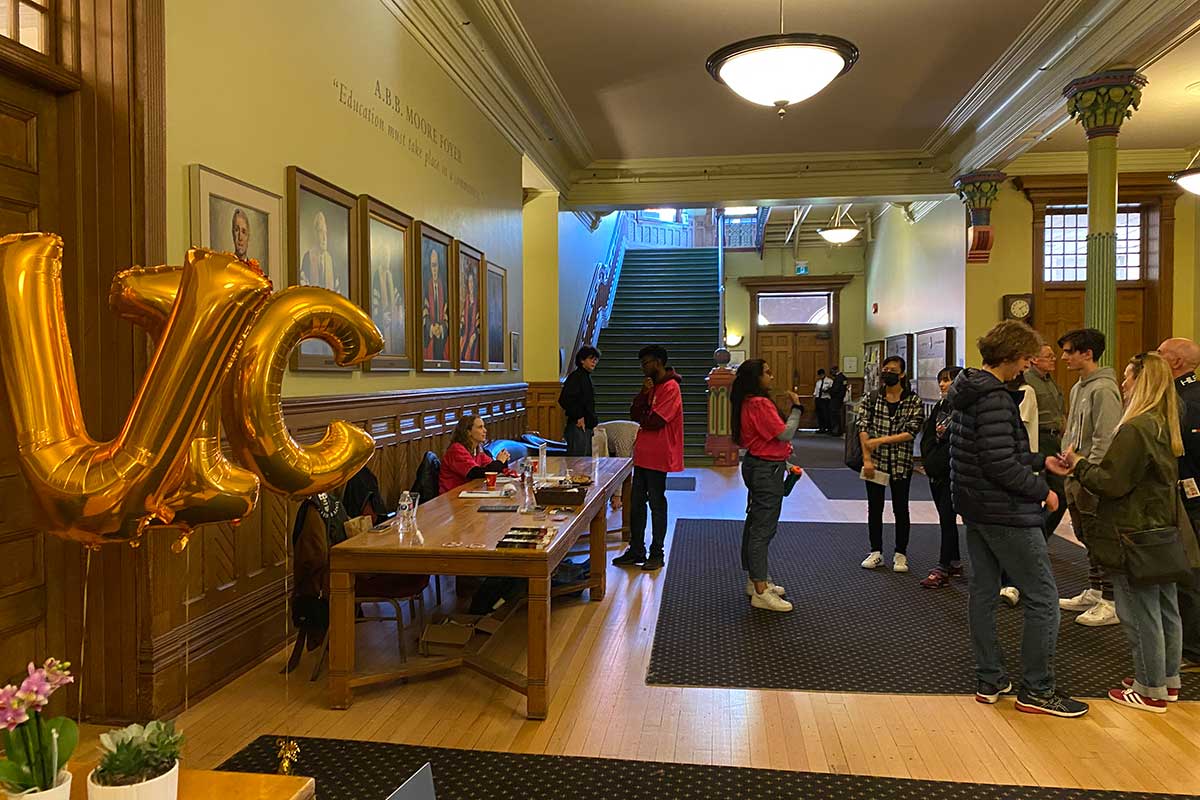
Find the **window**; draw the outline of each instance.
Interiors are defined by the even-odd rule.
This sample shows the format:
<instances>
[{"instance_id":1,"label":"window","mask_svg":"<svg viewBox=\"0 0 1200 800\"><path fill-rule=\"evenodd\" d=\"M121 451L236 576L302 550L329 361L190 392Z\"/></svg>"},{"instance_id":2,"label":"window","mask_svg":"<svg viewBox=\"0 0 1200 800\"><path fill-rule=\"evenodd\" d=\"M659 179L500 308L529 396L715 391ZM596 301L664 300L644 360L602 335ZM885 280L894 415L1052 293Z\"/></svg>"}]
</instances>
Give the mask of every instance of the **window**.
<instances>
[{"instance_id":1,"label":"window","mask_svg":"<svg viewBox=\"0 0 1200 800\"><path fill-rule=\"evenodd\" d=\"M46 53L48 41L48 30L50 18L50 0L0 0L0 34L36 51Z\"/></svg>"},{"instance_id":2,"label":"window","mask_svg":"<svg viewBox=\"0 0 1200 800\"><path fill-rule=\"evenodd\" d=\"M1087 249L1087 205L1047 205L1045 215L1043 250L1043 280L1048 283L1085 281ZM1116 231L1117 245L1116 279L1120 281L1138 281L1142 276L1142 251L1143 211L1139 205L1123 204L1118 207Z\"/></svg>"},{"instance_id":3,"label":"window","mask_svg":"<svg viewBox=\"0 0 1200 800\"><path fill-rule=\"evenodd\" d=\"M810 292L808 293L764 293L758 295L757 323L761 327L776 325L815 325L826 326L832 324L832 292Z\"/></svg>"},{"instance_id":4,"label":"window","mask_svg":"<svg viewBox=\"0 0 1200 800\"><path fill-rule=\"evenodd\" d=\"M679 221L678 216L678 210L670 208L657 208L653 209L645 209L639 213L639 219L672 223Z\"/></svg>"}]
</instances>

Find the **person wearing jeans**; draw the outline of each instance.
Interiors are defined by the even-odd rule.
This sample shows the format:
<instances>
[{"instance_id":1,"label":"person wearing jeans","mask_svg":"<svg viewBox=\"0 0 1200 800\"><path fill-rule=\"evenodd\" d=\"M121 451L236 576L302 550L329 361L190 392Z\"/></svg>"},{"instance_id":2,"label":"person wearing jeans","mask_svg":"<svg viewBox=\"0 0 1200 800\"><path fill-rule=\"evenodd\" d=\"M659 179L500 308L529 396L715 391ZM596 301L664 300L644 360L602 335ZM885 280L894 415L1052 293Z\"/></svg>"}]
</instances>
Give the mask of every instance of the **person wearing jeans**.
<instances>
[{"instance_id":1,"label":"person wearing jeans","mask_svg":"<svg viewBox=\"0 0 1200 800\"><path fill-rule=\"evenodd\" d=\"M1009 574L1025 595L1021 659L1023 675L1016 705L1017 711L1075 718L1087 712L1088 706L1057 691L1054 662L1059 622L1057 592L1043 534L1043 503L1053 511L1058 499L1037 471L1042 459L1031 451L1015 398L1004 384L1023 370L1042 342L1030 327L1012 320L999 324L978 340L984 369L965 369L954 381L947 396L953 410L950 425L950 461L954 506L966 523L968 554L972 564L968 580L971 641L976 664L976 701L992 705L1013 690L997 635L995 615L1003 571Z\"/></svg>"},{"instance_id":2,"label":"person wearing jeans","mask_svg":"<svg viewBox=\"0 0 1200 800\"><path fill-rule=\"evenodd\" d=\"M644 571L660 570L665 564L664 548L667 526L667 503L665 488L667 473L683 470L683 407L680 389L681 379L668 364L668 352L658 344L641 348L638 354L644 377L643 388L635 398L630 409L631 418L640 425L634 446L630 520L631 529L629 547L625 553L612 561L617 566L631 566L639 564ZM648 555L645 544L646 507L650 508L652 538Z\"/></svg>"},{"instance_id":3,"label":"person wearing jeans","mask_svg":"<svg viewBox=\"0 0 1200 800\"><path fill-rule=\"evenodd\" d=\"M563 383L558 402L565 414L564 439L567 445L567 456L591 456L591 439L598 421L595 409L595 391L591 377L600 359L600 353L596 348L585 345L577 353L575 359L576 369L569 374Z\"/></svg>"},{"instance_id":4,"label":"person wearing jeans","mask_svg":"<svg viewBox=\"0 0 1200 800\"><path fill-rule=\"evenodd\" d=\"M1060 458L1047 461L1047 468L1061 475L1071 475L1098 499L1097 524L1089 534L1089 551L1113 578L1117 613L1132 649L1134 675L1107 693L1110 699L1127 707L1164 714L1169 702L1179 697L1182 650L1182 625L1175 582L1149 585L1135 584L1127 571L1125 533L1177 527L1183 549L1179 563L1170 566L1185 574L1200 563L1200 547L1180 516L1185 516L1178 498L1178 457L1184 453L1176 390L1168 362L1153 352L1135 355L1125 369L1121 390L1126 404L1110 446L1100 464L1080 457L1070 447Z\"/></svg>"},{"instance_id":5,"label":"person wearing jeans","mask_svg":"<svg viewBox=\"0 0 1200 800\"><path fill-rule=\"evenodd\" d=\"M741 467L742 476L748 491L747 515L743 530L741 552L742 567L748 574L746 590L753 607L780 612L792 611L792 603L782 598L786 591L771 580L768 568L768 549L777 531L785 487L784 479L787 472L787 462L802 411L797 394L787 392L792 407L785 422L770 395L775 378L769 365L762 359L750 359L739 366L730 392L731 412L730 419L732 440L747 451Z\"/></svg>"},{"instance_id":6,"label":"person wearing jeans","mask_svg":"<svg viewBox=\"0 0 1200 800\"><path fill-rule=\"evenodd\" d=\"M904 573L909 571L906 553L910 530L909 491L913 465L913 443L922 426L923 410L919 397L907 386L905 360L897 355L885 359L881 365L879 390L863 399L856 422L856 431L862 444L864 477L871 478L878 471L889 476L895 525L895 545L892 571ZM874 569L882 565L883 514L885 487L868 479L865 483L868 502L868 528L871 551L861 564L864 569Z\"/></svg>"}]
</instances>

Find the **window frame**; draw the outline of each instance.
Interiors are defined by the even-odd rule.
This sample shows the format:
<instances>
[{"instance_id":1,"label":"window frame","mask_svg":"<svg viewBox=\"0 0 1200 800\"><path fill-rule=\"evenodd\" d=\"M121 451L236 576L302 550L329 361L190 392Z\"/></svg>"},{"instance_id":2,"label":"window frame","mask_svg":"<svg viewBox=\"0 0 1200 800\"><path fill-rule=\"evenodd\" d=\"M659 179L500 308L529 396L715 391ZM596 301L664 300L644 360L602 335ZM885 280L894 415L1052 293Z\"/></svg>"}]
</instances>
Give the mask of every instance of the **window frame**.
<instances>
[{"instance_id":1,"label":"window frame","mask_svg":"<svg viewBox=\"0 0 1200 800\"><path fill-rule=\"evenodd\" d=\"M1086 285L1086 280L1054 280L1046 277L1046 271L1054 268L1046 265L1046 260L1052 256L1044 251L1046 246L1047 218L1054 213L1087 214L1087 203L1068 202L1064 203L1048 202L1041 206L1040 211L1035 208L1035 214L1040 214L1040 219L1035 221L1035 229L1039 220L1041 229L1040 251L1035 244L1035 252L1040 252L1041 259L1039 276L1042 283L1048 287L1079 288ZM1119 202L1117 213L1136 213L1140 216L1139 227L1139 277L1135 279L1117 279L1118 287L1145 287L1148 267L1147 261L1151 246L1150 236L1152 207L1148 202ZM1121 268L1114 265L1114 270ZM1086 237L1082 240L1086 244ZM1086 269L1086 256L1084 265Z\"/></svg>"},{"instance_id":2,"label":"window frame","mask_svg":"<svg viewBox=\"0 0 1200 800\"><path fill-rule=\"evenodd\" d=\"M801 289L788 291L763 291L754 294L753 312L756 323L760 329L779 330L824 330L833 328L836 323L835 315L836 310L833 291L826 289ZM828 319L826 323L805 322L763 323L758 321L762 314L761 305L763 299L772 298L803 297L815 297L824 295Z\"/></svg>"}]
</instances>

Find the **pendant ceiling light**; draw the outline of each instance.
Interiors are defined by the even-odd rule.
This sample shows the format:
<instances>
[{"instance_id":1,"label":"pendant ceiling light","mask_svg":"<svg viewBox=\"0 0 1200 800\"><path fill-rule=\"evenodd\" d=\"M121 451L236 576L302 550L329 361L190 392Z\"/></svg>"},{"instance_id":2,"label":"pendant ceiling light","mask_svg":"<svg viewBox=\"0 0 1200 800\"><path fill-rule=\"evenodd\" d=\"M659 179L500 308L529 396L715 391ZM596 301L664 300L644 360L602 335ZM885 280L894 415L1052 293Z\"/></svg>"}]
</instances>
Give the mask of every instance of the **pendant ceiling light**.
<instances>
[{"instance_id":1,"label":"pendant ceiling light","mask_svg":"<svg viewBox=\"0 0 1200 800\"><path fill-rule=\"evenodd\" d=\"M854 239L861 233L861 229L855 224L849 214L850 204L844 206L838 205L828 226L818 229L818 234L827 242L834 245L846 244Z\"/></svg>"},{"instance_id":2,"label":"pendant ceiling light","mask_svg":"<svg viewBox=\"0 0 1200 800\"><path fill-rule=\"evenodd\" d=\"M1183 189L1194 194L1200 194L1200 167L1194 167L1192 166L1200 154L1200 150L1191 160L1187 168L1181 171L1170 174L1169 178Z\"/></svg>"},{"instance_id":3,"label":"pendant ceiling light","mask_svg":"<svg viewBox=\"0 0 1200 800\"><path fill-rule=\"evenodd\" d=\"M802 101L818 93L836 78L850 69L858 59L859 51L853 43L839 37L808 33L784 33L783 14L783 0L780 0L780 33L745 39L721 48L707 58L706 68L713 77L750 102L776 108L781 119L789 105Z\"/></svg>"}]
</instances>

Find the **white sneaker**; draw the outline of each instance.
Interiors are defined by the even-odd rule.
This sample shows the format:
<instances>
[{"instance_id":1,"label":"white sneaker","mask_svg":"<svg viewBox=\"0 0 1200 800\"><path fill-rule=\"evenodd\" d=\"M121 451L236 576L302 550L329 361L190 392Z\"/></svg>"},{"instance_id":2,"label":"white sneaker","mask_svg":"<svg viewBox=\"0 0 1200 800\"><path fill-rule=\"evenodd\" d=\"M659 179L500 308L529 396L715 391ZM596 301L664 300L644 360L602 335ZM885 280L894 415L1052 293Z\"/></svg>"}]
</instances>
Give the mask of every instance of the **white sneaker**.
<instances>
[{"instance_id":1,"label":"white sneaker","mask_svg":"<svg viewBox=\"0 0 1200 800\"><path fill-rule=\"evenodd\" d=\"M1087 611L1093 607L1103 599L1100 590L1089 588L1071 598L1060 598L1059 603L1060 609L1071 611Z\"/></svg>"},{"instance_id":2,"label":"white sneaker","mask_svg":"<svg viewBox=\"0 0 1200 800\"><path fill-rule=\"evenodd\" d=\"M1114 602L1102 599L1091 608L1077 617L1076 622L1086 626L1095 627L1119 624L1120 620L1117 615Z\"/></svg>"},{"instance_id":3,"label":"white sneaker","mask_svg":"<svg viewBox=\"0 0 1200 800\"><path fill-rule=\"evenodd\" d=\"M878 551L873 551L861 562L861 566L866 569L875 569L884 564L884 560L882 554Z\"/></svg>"},{"instance_id":4,"label":"white sneaker","mask_svg":"<svg viewBox=\"0 0 1200 800\"><path fill-rule=\"evenodd\" d=\"M896 553L894 555L892 571L898 573L905 573L909 572L909 567L907 561L906 555L902 553Z\"/></svg>"},{"instance_id":5,"label":"white sneaker","mask_svg":"<svg viewBox=\"0 0 1200 800\"><path fill-rule=\"evenodd\" d=\"M1016 587L1012 586L1001 587L999 593L1000 597L1011 607L1017 606L1020 601L1020 592Z\"/></svg>"},{"instance_id":6,"label":"white sneaker","mask_svg":"<svg viewBox=\"0 0 1200 800\"><path fill-rule=\"evenodd\" d=\"M793 607L792 603L784 599L772 591L768 590L761 593L755 592L751 598L751 605L756 608L779 612L787 612L792 611Z\"/></svg>"},{"instance_id":7,"label":"white sneaker","mask_svg":"<svg viewBox=\"0 0 1200 800\"><path fill-rule=\"evenodd\" d=\"M781 596L786 594L785 588L775 584L768 578L766 591ZM752 580L747 580L746 589L747 596L752 597L756 594L756 589Z\"/></svg>"}]
</instances>

